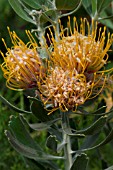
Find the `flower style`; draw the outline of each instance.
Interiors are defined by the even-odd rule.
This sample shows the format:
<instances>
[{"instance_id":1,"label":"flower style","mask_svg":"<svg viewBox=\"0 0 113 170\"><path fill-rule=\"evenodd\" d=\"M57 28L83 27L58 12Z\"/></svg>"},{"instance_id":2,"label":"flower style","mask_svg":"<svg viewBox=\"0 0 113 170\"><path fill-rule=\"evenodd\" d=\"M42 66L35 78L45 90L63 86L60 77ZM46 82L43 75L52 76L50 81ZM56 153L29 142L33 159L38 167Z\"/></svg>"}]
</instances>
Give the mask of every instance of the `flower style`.
<instances>
[{"instance_id":1,"label":"flower style","mask_svg":"<svg viewBox=\"0 0 113 170\"><path fill-rule=\"evenodd\" d=\"M7 51L6 56L1 52L2 55L4 59L4 61L1 66L4 76L7 80L6 83L7 87L8 87L13 90L21 89L25 89L35 87L37 86L37 78L39 81L39 77L43 76L44 73L43 72L42 63L37 52L37 44L33 37L29 31L26 32L30 40L26 45L20 38L19 38L15 32L11 32L8 28L12 43L13 43L13 47L11 49L7 47L7 46L3 38L3 41L6 47Z\"/></svg>"},{"instance_id":2,"label":"flower style","mask_svg":"<svg viewBox=\"0 0 113 170\"><path fill-rule=\"evenodd\" d=\"M84 104L86 100L97 96L102 90L106 84L107 77L105 74L106 71L103 66L107 63L108 57L107 53L111 45L112 41L112 35L106 35L106 26L102 31L102 27L97 32L97 25L92 20L92 28L86 19L81 19L80 28L78 25L75 16L73 19L73 29L70 23L70 18L66 29L64 29L60 22L60 36L55 39L50 28L50 34L48 34L48 38L51 43L52 51L48 50L49 57L48 66L48 72L46 77L43 81L43 83L38 82L39 90L40 88L41 97L46 108L48 103L52 105L52 109L49 114L53 112L54 110L59 109L64 112L69 110L76 111L78 105ZM105 42L105 37L108 36L106 43ZM88 33L86 36L86 29ZM57 34L55 29L56 36Z\"/></svg>"}]
</instances>

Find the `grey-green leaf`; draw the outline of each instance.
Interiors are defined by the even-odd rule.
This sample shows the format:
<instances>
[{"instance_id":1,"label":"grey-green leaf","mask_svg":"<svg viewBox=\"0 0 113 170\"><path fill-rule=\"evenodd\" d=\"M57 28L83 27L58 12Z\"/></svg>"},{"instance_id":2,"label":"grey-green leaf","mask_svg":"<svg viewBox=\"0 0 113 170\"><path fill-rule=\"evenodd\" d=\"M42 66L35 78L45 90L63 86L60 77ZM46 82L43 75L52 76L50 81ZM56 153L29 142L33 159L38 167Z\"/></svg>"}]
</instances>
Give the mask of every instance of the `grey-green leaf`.
<instances>
[{"instance_id":1,"label":"grey-green leaf","mask_svg":"<svg viewBox=\"0 0 113 170\"><path fill-rule=\"evenodd\" d=\"M92 114L96 115L100 115L104 113L106 108L106 106L102 106L102 107L98 109L94 112Z\"/></svg>"},{"instance_id":2,"label":"grey-green leaf","mask_svg":"<svg viewBox=\"0 0 113 170\"><path fill-rule=\"evenodd\" d=\"M113 129L112 129L106 138L100 143L92 147L86 148L87 149L82 149L82 151L86 151L98 148L103 146L108 143L112 140L113 140ZM84 146L84 148L85 148L85 147Z\"/></svg>"},{"instance_id":3,"label":"grey-green leaf","mask_svg":"<svg viewBox=\"0 0 113 170\"><path fill-rule=\"evenodd\" d=\"M93 135L97 133L102 129L106 122L107 117L105 116L100 117L97 121L96 121L89 127L88 128L75 132L78 134L91 135Z\"/></svg>"},{"instance_id":4,"label":"grey-green leaf","mask_svg":"<svg viewBox=\"0 0 113 170\"><path fill-rule=\"evenodd\" d=\"M19 113L30 114L33 112L26 111L18 108L13 105L2 96L0 94L0 100L11 109Z\"/></svg>"},{"instance_id":5,"label":"grey-green leaf","mask_svg":"<svg viewBox=\"0 0 113 170\"><path fill-rule=\"evenodd\" d=\"M47 147L55 152L57 151L57 142L58 142L56 138L56 136L54 136L50 135L47 139L46 144Z\"/></svg>"},{"instance_id":6,"label":"grey-green leaf","mask_svg":"<svg viewBox=\"0 0 113 170\"><path fill-rule=\"evenodd\" d=\"M84 7L90 16L92 16L92 7L91 0L82 0L82 3Z\"/></svg>"},{"instance_id":7,"label":"grey-green leaf","mask_svg":"<svg viewBox=\"0 0 113 170\"><path fill-rule=\"evenodd\" d=\"M70 170L87 170L88 164L88 158L86 154L82 153L83 154L78 155L80 154L77 155L75 160Z\"/></svg>"},{"instance_id":8,"label":"grey-green leaf","mask_svg":"<svg viewBox=\"0 0 113 170\"><path fill-rule=\"evenodd\" d=\"M30 19L30 17L25 11L21 5L19 1L20 0L8 0L10 4L14 10L19 16L25 20L34 24L36 24L32 19L31 17Z\"/></svg>"},{"instance_id":9,"label":"grey-green leaf","mask_svg":"<svg viewBox=\"0 0 113 170\"><path fill-rule=\"evenodd\" d=\"M44 12L46 9L50 9L54 8L54 3L50 1L52 0L46 0L48 1L42 0L31 0L33 1L29 0L20 0L22 1L32 8L34 9L38 9L38 10L42 9Z\"/></svg>"},{"instance_id":10,"label":"grey-green leaf","mask_svg":"<svg viewBox=\"0 0 113 170\"><path fill-rule=\"evenodd\" d=\"M51 126L56 122L61 119L59 118L55 119L54 119L50 121L46 122L39 123L29 124L28 122L29 125L32 129L40 131L45 130L49 128Z\"/></svg>"},{"instance_id":11,"label":"grey-green leaf","mask_svg":"<svg viewBox=\"0 0 113 170\"><path fill-rule=\"evenodd\" d=\"M9 126L11 130L11 133L10 131L6 131L6 134L9 140L9 141L16 151L22 154L26 157L34 159L38 161L44 162L46 164L53 169L58 170L57 165L52 162L49 160L56 159L64 159L61 157L45 154L42 149L31 137L28 131L26 130L25 125L27 125L26 121L25 120L21 114L19 117L12 116L10 121Z\"/></svg>"},{"instance_id":12,"label":"grey-green leaf","mask_svg":"<svg viewBox=\"0 0 113 170\"><path fill-rule=\"evenodd\" d=\"M113 165L111 166L106 169L103 170L113 170Z\"/></svg>"},{"instance_id":13,"label":"grey-green leaf","mask_svg":"<svg viewBox=\"0 0 113 170\"><path fill-rule=\"evenodd\" d=\"M29 158L36 159L37 160L41 160L42 158L42 152L34 149L24 144L20 143L20 141L19 141L15 138L14 137L11 133L10 131L5 131L6 136L7 136L10 143L14 148L16 151Z\"/></svg>"},{"instance_id":14,"label":"grey-green leaf","mask_svg":"<svg viewBox=\"0 0 113 170\"><path fill-rule=\"evenodd\" d=\"M101 13L104 9L108 7L108 5L113 1L111 0L97 0L97 9L98 13Z\"/></svg>"},{"instance_id":15,"label":"grey-green leaf","mask_svg":"<svg viewBox=\"0 0 113 170\"><path fill-rule=\"evenodd\" d=\"M72 10L77 7L80 2L80 0L75 0L77 1L73 0L64 0L66 1L62 0L56 0L55 3L56 1L56 6L58 10Z\"/></svg>"},{"instance_id":16,"label":"grey-green leaf","mask_svg":"<svg viewBox=\"0 0 113 170\"><path fill-rule=\"evenodd\" d=\"M102 11L104 11L112 1L113 0L82 0L83 6L84 6L86 10L89 14L91 17L98 17L96 18L97 20Z\"/></svg>"},{"instance_id":17,"label":"grey-green leaf","mask_svg":"<svg viewBox=\"0 0 113 170\"><path fill-rule=\"evenodd\" d=\"M27 131L25 126L27 125L27 123L25 124L25 120L22 115L19 115L19 117L16 117L12 115L11 118L11 120L9 122L9 127L11 130L11 131L17 140L24 145L25 145L34 149L36 149L40 151L42 151L41 147L32 139L28 131Z\"/></svg>"},{"instance_id":18,"label":"grey-green leaf","mask_svg":"<svg viewBox=\"0 0 113 170\"><path fill-rule=\"evenodd\" d=\"M45 0L20 0L22 1L31 7L35 9L41 9L42 8L42 4L43 5Z\"/></svg>"},{"instance_id":19,"label":"grey-green leaf","mask_svg":"<svg viewBox=\"0 0 113 170\"><path fill-rule=\"evenodd\" d=\"M40 121L45 122L52 120L53 120L53 116L52 115L48 115L48 114L47 110L44 109L44 105L43 104L40 100L36 98L30 97L30 101L31 99L33 101L31 105L31 110L32 112Z\"/></svg>"}]
</instances>

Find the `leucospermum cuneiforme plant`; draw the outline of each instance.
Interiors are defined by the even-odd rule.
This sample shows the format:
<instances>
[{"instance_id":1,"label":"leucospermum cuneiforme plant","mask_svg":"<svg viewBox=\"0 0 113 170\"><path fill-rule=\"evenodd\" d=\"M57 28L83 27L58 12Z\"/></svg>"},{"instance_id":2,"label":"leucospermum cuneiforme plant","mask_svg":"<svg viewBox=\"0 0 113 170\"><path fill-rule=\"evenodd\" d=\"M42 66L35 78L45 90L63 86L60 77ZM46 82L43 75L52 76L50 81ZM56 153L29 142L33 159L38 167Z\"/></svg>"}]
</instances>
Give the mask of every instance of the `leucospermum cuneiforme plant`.
<instances>
[{"instance_id":1,"label":"leucospermum cuneiforme plant","mask_svg":"<svg viewBox=\"0 0 113 170\"><path fill-rule=\"evenodd\" d=\"M41 80L41 76L44 76L44 70L43 65L38 53L37 52L37 44L35 40L29 31L26 32L28 36L30 41L26 44L19 38L15 32L11 32L8 28L11 39L13 46L11 49L7 47L7 46L3 38L3 41L7 50L7 52L5 56L4 55L1 51L1 53L4 59L4 61L1 67L4 74L4 77L8 80L6 81L7 87L8 87L13 90L21 89L25 89L35 87L37 86L37 81L39 78L39 76Z\"/></svg>"},{"instance_id":2,"label":"leucospermum cuneiforme plant","mask_svg":"<svg viewBox=\"0 0 113 170\"><path fill-rule=\"evenodd\" d=\"M105 70L105 69L101 70L107 63L108 57L107 53L111 45L112 41L112 35L106 33L106 27L99 29L99 35L97 38L97 25L95 26L92 20L92 29L87 19L81 19L81 23L79 27L77 23L75 16L73 19L73 27L71 27L70 22L70 16L67 25L67 31L60 23L60 35L56 40L53 35L53 34L50 28L50 34L48 34L48 38L50 41L52 51L48 51L49 57L48 66L48 70L46 78L41 82L43 83L38 83L44 105L48 104L48 103L52 105L54 111L55 109L59 109L64 112L71 110L76 112L77 106L85 103L85 101L93 97L93 98L97 96L106 86L108 79L105 73L111 70ZM86 36L86 29L88 30L88 34ZM105 42L105 38L107 35L107 42Z\"/></svg>"},{"instance_id":3,"label":"leucospermum cuneiforme plant","mask_svg":"<svg viewBox=\"0 0 113 170\"><path fill-rule=\"evenodd\" d=\"M34 1L30 2L25 0L20 3L20 0L16 6L9 0L16 12L20 15L16 10L17 5L20 10L26 9L26 13L24 13L24 18L37 26L36 32L39 42L35 40L29 31L26 31L29 41L26 45L17 35L14 31L12 32L8 29L13 46L8 48L3 38L3 42L7 50L6 54L0 53L5 61L1 64L1 68L6 79L6 86L13 90L24 90L25 93L31 101L29 112L18 108L14 106L1 96L0 99L10 107L21 114L18 117L12 116L9 125L10 130L5 132L11 145L20 153L28 159L38 169L51 170L59 170L63 169L68 170L74 170L78 169L83 170L87 170L89 160L87 151L91 150L95 150L108 143L113 139L113 129L109 130L106 128L110 119L109 115L112 111L105 113L105 107L104 106L100 108L96 106L97 110L91 111L92 107L91 103L95 104L94 99L96 100L102 92L104 95L104 90L109 88L109 83L113 82L111 78L112 68L105 69L109 59L108 51L110 50L113 39L113 35L107 32L107 26L98 27L98 23L100 12L96 9L95 16L91 17L91 23L84 17L80 19L74 17L68 16L67 26L64 27L60 18L67 15L66 13L62 14L60 9L71 10L73 6L66 1L64 5L58 1L48 1L44 3ZM47 136L46 145L48 153L45 153L43 148L33 139L26 129L26 125L38 132L44 130L48 131ZM76 120L79 115L81 120L85 117L91 116L95 117L93 123L88 123L87 128L76 126ZM35 123L30 123L21 115L28 113L32 114L37 118ZM102 139L100 143L95 143L99 138L100 132L105 129L106 136L104 140ZM74 5L77 7L71 14L76 11L82 3L86 9L85 2L81 2ZM50 25L45 25L45 21L49 21ZM31 11L28 7L37 9ZM87 112L87 107L91 112L93 113ZM50 148L54 153L49 152ZM28 89L30 92L28 96Z\"/></svg>"}]
</instances>

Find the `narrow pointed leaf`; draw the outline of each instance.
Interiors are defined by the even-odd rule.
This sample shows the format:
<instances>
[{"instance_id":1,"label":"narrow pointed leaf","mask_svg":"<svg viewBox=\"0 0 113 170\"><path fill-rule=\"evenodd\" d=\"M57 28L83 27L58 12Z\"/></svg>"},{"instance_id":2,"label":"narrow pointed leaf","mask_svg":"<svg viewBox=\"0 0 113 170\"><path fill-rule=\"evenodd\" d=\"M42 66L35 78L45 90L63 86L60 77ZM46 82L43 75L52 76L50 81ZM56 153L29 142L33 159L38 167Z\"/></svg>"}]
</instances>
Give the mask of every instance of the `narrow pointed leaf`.
<instances>
[{"instance_id":1,"label":"narrow pointed leaf","mask_svg":"<svg viewBox=\"0 0 113 170\"><path fill-rule=\"evenodd\" d=\"M29 0L20 0L24 2L31 7L35 9L41 9L43 4L44 4L44 1L46 0L31 0L33 1Z\"/></svg>"},{"instance_id":2,"label":"narrow pointed leaf","mask_svg":"<svg viewBox=\"0 0 113 170\"><path fill-rule=\"evenodd\" d=\"M31 110L32 112L38 119L39 120L44 123L45 122L49 121L54 120L54 117L52 113L52 115L48 115L48 112L45 110L43 105L41 101L35 98L31 98L31 97L29 98L33 101L31 105ZM48 129L49 133L56 136L57 140L62 141L62 134L61 133L55 125L54 125Z\"/></svg>"},{"instance_id":3,"label":"narrow pointed leaf","mask_svg":"<svg viewBox=\"0 0 113 170\"><path fill-rule=\"evenodd\" d=\"M77 155L77 156L70 170L87 170L88 164L88 158L86 154L82 153L81 155Z\"/></svg>"},{"instance_id":4,"label":"narrow pointed leaf","mask_svg":"<svg viewBox=\"0 0 113 170\"><path fill-rule=\"evenodd\" d=\"M10 4L14 10L19 16L25 20L34 24L36 24L28 15L22 7L19 1L20 0L8 0Z\"/></svg>"},{"instance_id":5,"label":"narrow pointed leaf","mask_svg":"<svg viewBox=\"0 0 113 170\"><path fill-rule=\"evenodd\" d=\"M60 118L56 119L46 122L42 123L44 122L40 123L38 123L30 124L28 123L31 128L35 130L41 131L47 129L51 126L56 122L61 119L58 119Z\"/></svg>"},{"instance_id":6,"label":"narrow pointed leaf","mask_svg":"<svg viewBox=\"0 0 113 170\"><path fill-rule=\"evenodd\" d=\"M82 0L82 3L84 7L90 16L94 15L92 13L92 7L91 0ZM93 10L93 12L94 12L94 11Z\"/></svg>"},{"instance_id":7,"label":"narrow pointed leaf","mask_svg":"<svg viewBox=\"0 0 113 170\"><path fill-rule=\"evenodd\" d=\"M40 162L37 161L26 157L25 158L24 157L25 161L29 167L33 167L34 170L39 170L44 169L42 170L47 170L47 167L44 167L44 163Z\"/></svg>"},{"instance_id":8,"label":"narrow pointed leaf","mask_svg":"<svg viewBox=\"0 0 113 170\"><path fill-rule=\"evenodd\" d=\"M108 7L108 5L113 1L111 0L100 0L102 1L98 0L97 1L97 9L98 13L101 13L104 9Z\"/></svg>"},{"instance_id":9,"label":"narrow pointed leaf","mask_svg":"<svg viewBox=\"0 0 113 170\"><path fill-rule=\"evenodd\" d=\"M79 114L89 115L89 113L82 108L84 107L78 106L78 110L82 113Z\"/></svg>"},{"instance_id":10,"label":"narrow pointed leaf","mask_svg":"<svg viewBox=\"0 0 113 170\"><path fill-rule=\"evenodd\" d=\"M33 112L25 111L23 110L18 108L13 105L2 96L0 94L0 100L11 109L19 113L30 114Z\"/></svg>"},{"instance_id":11,"label":"narrow pointed leaf","mask_svg":"<svg viewBox=\"0 0 113 170\"><path fill-rule=\"evenodd\" d=\"M92 113L90 114L98 115L102 115L100 114L105 113L106 106L102 106L102 107L96 110L96 111Z\"/></svg>"},{"instance_id":12,"label":"narrow pointed leaf","mask_svg":"<svg viewBox=\"0 0 113 170\"><path fill-rule=\"evenodd\" d=\"M20 0L22 1L28 5L29 6L33 8L34 9L39 9L37 10L42 9L44 9L44 6L46 10L47 8L50 9L53 7L54 7L54 3L52 2L51 1L51 0L46 1L44 0L31 0L33 1L29 0Z\"/></svg>"},{"instance_id":13,"label":"narrow pointed leaf","mask_svg":"<svg viewBox=\"0 0 113 170\"><path fill-rule=\"evenodd\" d=\"M90 13L88 14L92 17L98 16L97 17L99 16L101 12L105 10L105 8L107 8L112 1L113 0L100 0L102 1L98 0L82 0L83 5L88 13Z\"/></svg>"},{"instance_id":14,"label":"narrow pointed leaf","mask_svg":"<svg viewBox=\"0 0 113 170\"><path fill-rule=\"evenodd\" d=\"M44 105L43 104L39 99L35 98L31 97L33 98L29 97L31 98L29 99L33 101L31 105L31 110L34 115L41 121L44 122L48 121L53 120L53 116L52 115L48 115L48 112L44 109Z\"/></svg>"},{"instance_id":15,"label":"narrow pointed leaf","mask_svg":"<svg viewBox=\"0 0 113 170\"><path fill-rule=\"evenodd\" d=\"M63 159L65 158L56 156L50 155L48 155L43 152L32 148L27 146L28 145L25 145L21 143L12 135L10 131L5 131L6 136L7 136L10 143L14 148L16 151L29 158L31 158L39 161L46 162L48 160L57 159L55 160L59 159Z\"/></svg>"},{"instance_id":16,"label":"narrow pointed leaf","mask_svg":"<svg viewBox=\"0 0 113 170\"><path fill-rule=\"evenodd\" d=\"M56 140L56 136L54 136L50 135L47 139L46 144L47 147L55 152L57 151L57 145L58 141Z\"/></svg>"},{"instance_id":17,"label":"narrow pointed leaf","mask_svg":"<svg viewBox=\"0 0 113 170\"><path fill-rule=\"evenodd\" d=\"M89 127L88 128L75 132L78 134L91 135L98 133L103 127L105 125L107 117L105 116L100 117L97 121L96 121Z\"/></svg>"},{"instance_id":18,"label":"narrow pointed leaf","mask_svg":"<svg viewBox=\"0 0 113 170\"><path fill-rule=\"evenodd\" d=\"M80 0L75 0L77 1L73 0L69 0L71 1L67 0L63 1L65 0L56 0L55 3L56 1L56 6L58 10L71 10L77 7L80 2Z\"/></svg>"},{"instance_id":19,"label":"narrow pointed leaf","mask_svg":"<svg viewBox=\"0 0 113 170\"><path fill-rule=\"evenodd\" d=\"M36 149L40 151L42 151L41 147L32 139L28 131L27 131L25 126L28 124L25 125L25 121L22 115L19 115L19 117L16 117L12 115L11 118L10 122L9 123L9 127L11 130L11 131L17 140L24 145L25 145L34 149Z\"/></svg>"},{"instance_id":20,"label":"narrow pointed leaf","mask_svg":"<svg viewBox=\"0 0 113 170\"><path fill-rule=\"evenodd\" d=\"M47 169L55 170L59 170L59 169L58 165L57 165L51 161L45 162L39 161L41 162L35 161L37 160L30 159L26 157L24 158L27 164L31 166L29 167L33 167L33 170L49 170Z\"/></svg>"},{"instance_id":21,"label":"narrow pointed leaf","mask_svg":"<svg viewBox=\"0 0 113 170\"><path fill-rule=\"evenodd\" d=\"M111 166L105 169L103 170L113 170L113 166Z\"/></svg>"},{"instance_id":22,"label":"narrow pointed leaf","mask_svg":"<svg viewBox=\"0 0 113 170\"><path fill-rule=\"evenodd\" d=\"M51 135L56 136L57 139L60 143L62 140L62 134L59 130L58 128L52 127L51 129L51 126L48 130L48 131Z\"/></svg>"},{"instance_id":23,"label":"narrow pointed leaf","mask_svg":"<svg viewBox=\"0 0 113 170\"><path fill-rule=\"evenodd\" d=\"M113 129L112 129L106 138L100 143L92 147L89 147L85 149L82 149L82 151L86 151L98 148L103 146L110 142L112 139L113 141ZM84 148L85 148L85 147L84 146Z\"/></svg>"},{"instance_id":24,"label":"narrow pointed leaf","mask_svg":"<svg viewBox=\"0 0 113 170\"><path fill-rule=\"evenodd\" d=\"M97 134L89 136L87 136L85 140L80 149L80 150L84 150L85 148L89 148L93 147L97 140L98 140L99 134L98 132Z\"/></svg>"},{"instance_id":25,"label":"narrow pointed leaf","mask_svg":"<svg viewBox=\"0 0 113 170\"><path fill-rule=\"evenodd\" d=\"M10 143L15 150L25 156L29 158L35 159L38 160L44 159L42 157L42 152L34 149L30 147L29 147L26 145L19 142L21 141L19 141L15 138L13 136L10 132L11 131L5 131L6 136L7 136Z\"/></svg>"},{"instance_id":26,"label":"narrow pointed leaf","mask_svg":"<svg viewBox=\"0 0 113 170\"><path fill-rule=\"evenodd\" d=\"M55 12L53 9L49 9L51 10L48 10L42 13L41 18L40 16L40 21L41 23L45 23L49 21L51 20L49 19L54 20L51 18L55 18L56 13ZM54 22L53 20L52 22ZM46 16L47 16L47 17L46 18ZM46 55L47 55L47 54L46 53Z\"/></svg>"}]
</instances>

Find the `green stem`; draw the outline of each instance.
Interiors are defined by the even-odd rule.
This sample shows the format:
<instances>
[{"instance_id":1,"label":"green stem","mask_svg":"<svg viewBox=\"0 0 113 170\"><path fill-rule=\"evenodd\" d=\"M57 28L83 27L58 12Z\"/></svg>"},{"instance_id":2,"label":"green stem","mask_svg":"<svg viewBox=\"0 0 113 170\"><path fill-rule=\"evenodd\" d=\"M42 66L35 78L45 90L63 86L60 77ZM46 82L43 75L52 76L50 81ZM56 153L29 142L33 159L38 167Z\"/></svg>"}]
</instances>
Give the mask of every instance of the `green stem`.
<instances>
[{"instance_id":1,"label":"green stem","mask_svg":"<svg viewBox=\"0 0 113 170\"><path fill-rule=\"evenodd\" d=\"M64 136L66 143L64 147L64 151L65 161L65 170L70 170L70 169L72 165L72 159L71 148L71 144L69 135L65 134L64 135Z\"/></svg>"},{"instance_id":2,"label":"green stem","mask_svg":"<svg viewBox=\"0 0 113 170\"><path fill-rule=\"evenodd\" d=\"M70 137L67 132L70 131L69 118L69 116L67 112L63 113L62 114L62 124L63 134L63 138L65 145L64 146L64 150L65 164L65 170L70 170L70 169L72 165L72 155L71 144Z\"/></svg>"}]
</instances>

